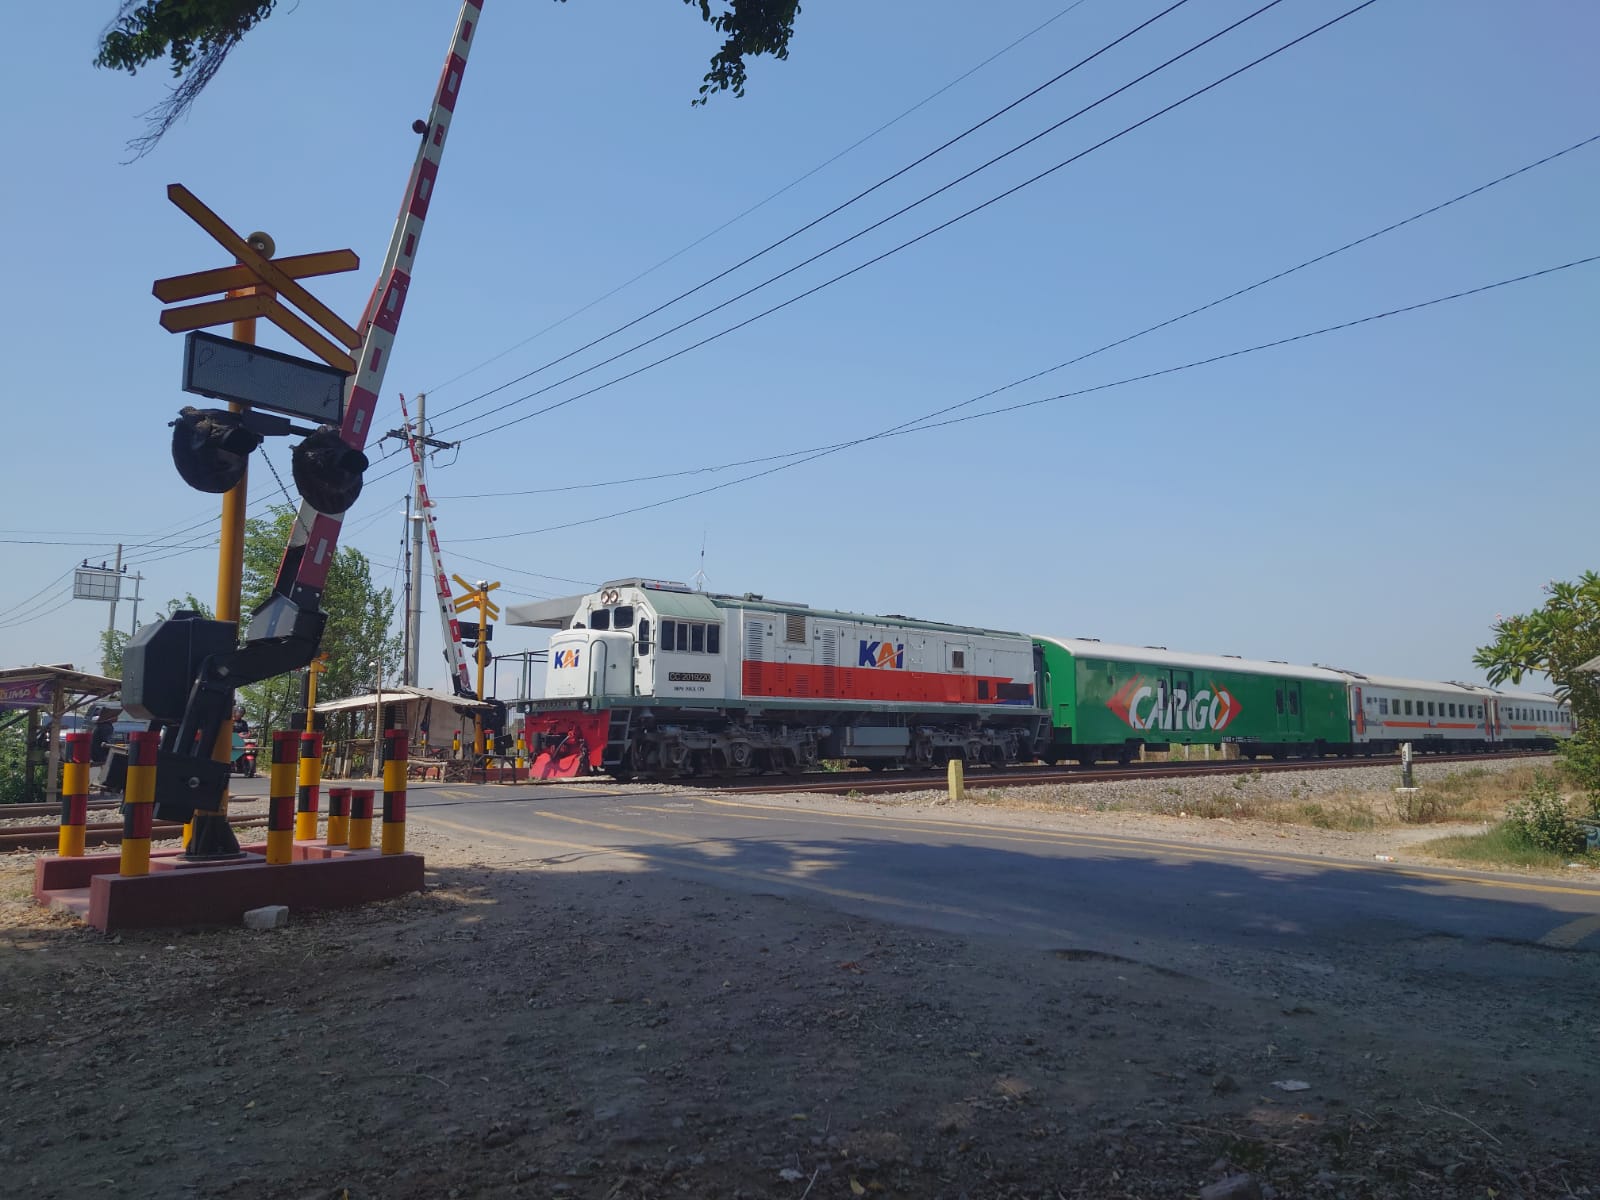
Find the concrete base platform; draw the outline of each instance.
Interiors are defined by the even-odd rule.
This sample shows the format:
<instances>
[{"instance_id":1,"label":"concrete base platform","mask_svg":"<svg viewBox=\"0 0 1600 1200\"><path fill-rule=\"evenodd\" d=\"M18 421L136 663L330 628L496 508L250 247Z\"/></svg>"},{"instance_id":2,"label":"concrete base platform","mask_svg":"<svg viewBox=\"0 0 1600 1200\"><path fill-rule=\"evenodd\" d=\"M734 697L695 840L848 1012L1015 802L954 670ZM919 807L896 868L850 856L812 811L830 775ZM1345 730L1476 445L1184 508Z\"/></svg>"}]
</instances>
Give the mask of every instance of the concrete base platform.
<instances>
[{"instance_id":1,"label":"concrete base platform","mask_svg":"<svg viewBox=\"0 0 1600 1200\"><path fill-rule=\"evenodd\" d=\"M37 860L34 896L39 903L73 913L103 932L127 929L240 923L246 911L269 905L285 905L292 911L353 906L424 889L424 858L416 854L383 855L377 851L356 851L314 843L296 843L294 863L268 866L261 846L245 847L245 858L219 863L189 862L177 851L152 856L150 874L134 878L118 875L118 855L99 855L70 858L47 857Z\"/></svg>"}]
</instances>

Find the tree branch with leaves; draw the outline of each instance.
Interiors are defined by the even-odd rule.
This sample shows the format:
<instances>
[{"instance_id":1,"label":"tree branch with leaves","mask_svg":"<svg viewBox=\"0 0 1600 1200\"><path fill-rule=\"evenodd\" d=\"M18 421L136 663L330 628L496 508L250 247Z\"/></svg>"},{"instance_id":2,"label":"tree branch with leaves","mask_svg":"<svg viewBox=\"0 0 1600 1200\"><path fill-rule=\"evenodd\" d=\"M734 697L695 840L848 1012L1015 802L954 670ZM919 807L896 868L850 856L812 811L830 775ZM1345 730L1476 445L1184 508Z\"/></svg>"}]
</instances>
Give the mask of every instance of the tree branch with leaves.
<instances>
[{"instance_id":1,"label":"tree branch with leaves","mask_svg":"<svg viewBox=\"0 0 1600 1200\"><path fill-rule=\"evenodd\" d=\"M127 144L135 159L152 151L172 125L186 114L244 36L273 13L277 0L124 0L101 38L95 66L136 74L139 69L167 58L176 84L167 97L146 113L147 131ZM786 60L799 0L718 0L683 0L724 38L692 104L704 105L714 93L729 91L742 98L747 80L746 59L763 55Z\"/></svg>"}]
</instances>

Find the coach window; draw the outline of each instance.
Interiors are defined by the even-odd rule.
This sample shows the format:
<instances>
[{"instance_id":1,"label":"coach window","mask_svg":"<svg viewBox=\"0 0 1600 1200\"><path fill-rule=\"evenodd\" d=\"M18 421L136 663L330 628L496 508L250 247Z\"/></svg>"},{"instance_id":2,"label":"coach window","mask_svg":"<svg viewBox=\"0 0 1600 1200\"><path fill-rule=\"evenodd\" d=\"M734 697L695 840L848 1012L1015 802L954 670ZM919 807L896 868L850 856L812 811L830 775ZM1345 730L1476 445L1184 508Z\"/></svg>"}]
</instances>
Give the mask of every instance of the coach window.
<instances>
[{"instance_id":1,"label":"coach window","mask_svg":"<svg viewBox=\"0 0 1600 1200\"><path fill-rule=\"evenodd\" d=\"M1405 715L1409 716L1413 715L1413 701L1407 698L1404 702Z\"/></svg>"},{"instance_id":2,"label":"coach window","mask_svg":"<svg viewBox=\"0 0 1600 1200\"><path fill-rule=\"evenodd\" d=\"M638 631L637 635L638 645L638 653L642 656L648 655L650 651L651 624L648 618L641 618L638 623Z\"/></svg>"},{"instance_id":3,"label":"coach window","mask_svg":"<svg viewBox=\"0 0 1600 1200\"><path fill-rule=\"evenodd\" d=\"M1281 716L1284 712L1284 691L1280 688L1275 690L1275 702L1276 712Z\"/></svg>"},{"instance_id":4,"label":"coach window","mask_svg":"<svg viewBox=\"0 0 1600 1200\"><path fill-rule=\"evenodd\" d=\"M706 636L706 649L709 654L720 654L720 625L710 623L707 627Z\"/></svg>"},{"instance_id":5,"label":"coach window","mask_svg":"<svg viewBox=\"0 0 1600 1200\"><path fill-rule=\"evenodd\" d=\"M1297 690L1290 690L1288 694L1289 710L1289 715L1299 715L1299 694Z\"/></svg>"},{"instance_id":6,"label":"coach window","mask_svg":"<svg viewBox=\"0 0 1600 1200\"><path fill-rule=\"evenodd\" d=\"M632 629L634 622L634 610L632 605L618 606L613 613L613 628L617 630Z\"/></svg>"},{"instance_id":7,"label":"coach window","mask_svg":"<svg viewBox=\"0 0 1600 1200\"><path fill-rule=\"evenodd\" d=\"M1450 702L1447 706L1447 716L1453 719L1456 715L1456 705Z\"/></svg>"},{"instance_id":8,"label":"coach window","mask_svg":"<svg viewBox=\"0 0 1600 1200\"><path fill-rule=\"evenodd\" d=\"M1378 710L1380 715L1388 715L1389 708L1387 698L1378 698Z\"/></svg>"}]
</instances>

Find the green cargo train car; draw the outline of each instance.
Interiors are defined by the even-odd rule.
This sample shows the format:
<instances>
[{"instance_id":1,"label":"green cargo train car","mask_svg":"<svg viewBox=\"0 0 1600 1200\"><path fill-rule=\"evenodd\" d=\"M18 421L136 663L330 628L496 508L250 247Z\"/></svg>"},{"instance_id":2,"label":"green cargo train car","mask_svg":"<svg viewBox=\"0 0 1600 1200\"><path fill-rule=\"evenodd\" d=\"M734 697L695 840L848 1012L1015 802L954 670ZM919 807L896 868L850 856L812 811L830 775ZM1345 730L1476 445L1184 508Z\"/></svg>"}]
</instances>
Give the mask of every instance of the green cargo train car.
<instances>
[{"instance_id":1,"label":"green cargo train car","mask_svg":"<svg viewBox=\"0 0 1600 1200\"><path fill-rule=\"evenodd\" d=\"M1042 702L1049 712L1054 734L1042 757L1050 763L1069 759L1087 763L1108 759L1130 761L1143 746L1160 751L1174 744L1205 745L1237 744L1245 757L1349 752L1352 737L1346 677L1334 671L1318 668L1103 643L1095 640L1034 637Z\"/></svg>"}]
</instances>

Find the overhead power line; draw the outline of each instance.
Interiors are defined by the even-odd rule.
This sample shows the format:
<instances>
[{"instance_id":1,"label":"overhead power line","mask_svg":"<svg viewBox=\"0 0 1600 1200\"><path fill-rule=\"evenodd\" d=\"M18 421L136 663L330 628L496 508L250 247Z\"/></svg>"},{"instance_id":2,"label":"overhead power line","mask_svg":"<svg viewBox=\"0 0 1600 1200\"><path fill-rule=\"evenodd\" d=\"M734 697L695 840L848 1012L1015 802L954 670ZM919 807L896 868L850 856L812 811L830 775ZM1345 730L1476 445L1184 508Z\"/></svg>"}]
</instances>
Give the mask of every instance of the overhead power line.
<instances>
[{"instance_id":1,"label":"overhead power line","mask_svg":"<svg viewBox=\"0 0 1600 1200\"><path fill-rule=\"evenodd\" d=\"M1087 0L1076 0L887 121L881 124L817 165L692 241L599 296L494 355L426 390L429 395L437 393L565 324L642 280L770 203L887 130L1081 6Z\"/></svg>"},{"instance_id":2,"label":"overhead power line","mask_svg":"<svg viewBox=\"0 0 1600 1200\"><path fill-rule=\"evenodd\" d=\"M1501 280L1343 322L1096 385L932 423L908 424L823 449L809 456L742 477L664 499L593 517L534 529L459 539L465 543L497 541L560 531L656 509L762 478L858 445L966 423L1155 379L1307 340L1484 293L1600 261L1600 253Z\"/></svg>"},{"instance_id":3,"label":"overhead power line","mask_svg":"<svg viewBox=\"0 0 1600 1200\"><path fill-rule=\"evenodd\" d=\"M953 137L909 163L874 183L826 212L707 279L682 292L645 313L565 354L553 359L534 369L457 404L439 411L435 416L442 417L466 407L536 375L589 349L646 320L729 275L783 245L868 196L884 186L957 144L973 133L983 128L1008 112L1062 80L1185 4L1189 0L1175 0L1169 6L1125 32L1067 68ZM928 194L916 203L921 203L944 190L997 162L1007 155L1000 155L935 192ZM1085 109L1058 123L1006 153L1010 154L1042 136L1060 127L1089 109ZM1221 32L1225 33L1283 1L1281 0L1269 0L1268 4ZM822 253L826 254L853 239L846 239L846 242L838 243ZM758 288L784 276L779 274L763 282ZM1128 84L1122 90L1148 77L1153 71ZM1178 60L1175 57L1154 70L1160 70ZM1202 42L1183 53L1189 54L1207 43ZM908 210L912 205L891 216L888 220ZM459 422L446 428L455 428L466 422ZM699 315L703 316L718 310L712 309ZM1219 33L1205 41L1209 42L1222 34ZM750 293L746 292L733 299L737 300ZM878 226L874 225L863 231L863 233ZM665 333L675 332L681 325ZM636 345L624 354L640 347ZM1103 97L1097 104L1111 97ZM790 272L799 268L791 268ZM809 258L806 262L814 261ZM853 236L859 237L860 233Z\"/></svg>"},{"instance_id":4,"label":"overhead power line","mask_svg":"<svg viewBox=\"0 0 1600 1200\"><path fill-rule=\"evenodd\" d=\"M1069 367L1210 310L1415 223L1600 141L1600 134L1595 134L1440 202L1206 302L1063 361L892 429L899 429L965 407ZM439 495L439 500L464 500L552 494L634 484L710 473L803 456L822 450L841 448L851 443L841 442L699 467L602 481L513 490Z\"/></svg>"},{"instance_id":5,"label":"overhead power line","mask_svg":"<svg viewBox=\"0 0 1600 1200\"><path fill-rule=\"evenodd\" d=\"M1364 0L1348 10L1251 61L1023 181L901 243L783 301L679 349L576 394L460 439L463 443L498 432L594 394L693 351L786 308L868 268L960 222L1021 191L1318 34L1378 1ZM728 305L761 288L762 283L666 331L554 383L546 385L512 401L459 422L452 429L490 416L575 380ZM1242 20L1247 20L1282 0L1276 0ZM1227 29L1205 40L1213 40Z\"/></svg>"}]
</instances>

